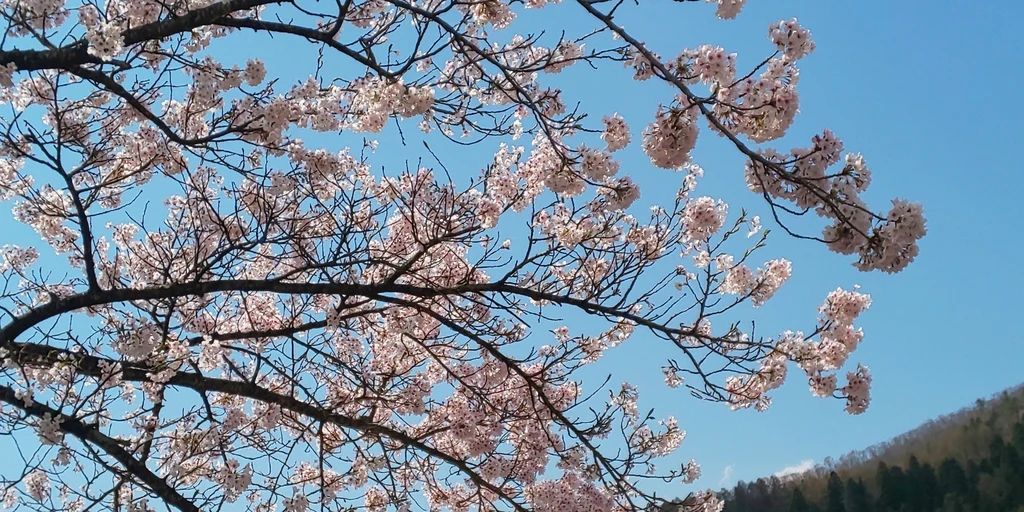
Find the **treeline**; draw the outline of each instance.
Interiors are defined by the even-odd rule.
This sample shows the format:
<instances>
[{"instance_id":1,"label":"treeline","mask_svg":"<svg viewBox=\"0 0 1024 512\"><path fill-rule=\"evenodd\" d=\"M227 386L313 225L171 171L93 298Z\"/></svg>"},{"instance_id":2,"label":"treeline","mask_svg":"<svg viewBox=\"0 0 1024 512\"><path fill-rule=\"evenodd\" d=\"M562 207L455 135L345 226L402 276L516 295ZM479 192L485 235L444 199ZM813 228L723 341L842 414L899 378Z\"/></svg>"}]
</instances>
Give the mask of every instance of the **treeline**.
<instances>
[{"instance_id":1,"label":"treeline","mask_svg":"<svg viewBox=\"0 0 1024 512\"><path fill-rule=\"evenodd\" d=\"M1018 388L1004 392L990 400L979 400L974 406L931 422L891 441L822 465L807 473L786 479L772 477L738 485L722 494L729 512L1024 512L1024 389Z\"/></svg>"}]
</instances>

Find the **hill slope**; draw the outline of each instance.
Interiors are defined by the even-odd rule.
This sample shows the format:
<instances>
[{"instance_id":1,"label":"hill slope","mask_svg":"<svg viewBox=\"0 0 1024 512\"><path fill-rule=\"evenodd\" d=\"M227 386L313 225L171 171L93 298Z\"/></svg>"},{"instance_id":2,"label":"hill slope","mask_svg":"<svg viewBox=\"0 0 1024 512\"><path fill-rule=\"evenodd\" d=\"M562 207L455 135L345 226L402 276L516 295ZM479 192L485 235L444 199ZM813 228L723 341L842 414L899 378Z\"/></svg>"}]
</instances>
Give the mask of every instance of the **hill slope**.
<instances>
[{"instance_id":1,"label":"hill slope","mask_svg":"<svg viewBox=\"0 0 1024 512\"><path fill-rule=\"evenodd\" d=\"M1024 512L1024 386L1018 386L953 413L928 422L889 441L826 462L812 470L783 480L772 477L738 485L722 494L729 512Z\"/></svg>"}]
</instances>

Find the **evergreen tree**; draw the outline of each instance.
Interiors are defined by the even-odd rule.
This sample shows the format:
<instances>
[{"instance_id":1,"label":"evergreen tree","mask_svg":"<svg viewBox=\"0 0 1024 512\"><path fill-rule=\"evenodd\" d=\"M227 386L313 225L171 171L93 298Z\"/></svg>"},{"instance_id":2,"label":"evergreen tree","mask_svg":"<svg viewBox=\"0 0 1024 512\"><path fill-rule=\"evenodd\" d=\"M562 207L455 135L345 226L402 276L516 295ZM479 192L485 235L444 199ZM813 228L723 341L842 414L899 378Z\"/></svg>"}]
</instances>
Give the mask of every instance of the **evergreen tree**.
<instances>
[{"instance_id":1,"label":"evergreen tree","mask_svg":"<svg viewBox=\"0 0 1024 512\"><path fill-rule=\"evenodd\" d=\"M747 483L740 480L737 484L732 495L732 503L727 503L727 510L744 511L751 509L748 497Z\"/></svg>"},{"instance_id":2,"label":"evergreen tree","mask_svg":"<svg viewBox=\"0 0 1024 512\"><path fill-rule=\"evenodd\" d=\"M1024 449L1024 422L1018 420L1014 425L1012 430L1011 439L1012 444L1019 449Z\"/></svg>"},{"instance_id":3,"label":"evergreen tree","mask_svg":"<svg viewBox=\"0 0 1024 512\"><path fill-rule=\"evenodd\" d=\"M1006 456L1006 451L1007 447L1002 438L997 435L990 440L989 447L989 459L991 463L991 467L994 469L999 467L1007 463Z\"/></svg>"},{"instance_id":4,"label":"evergreen tree","mask_svg":"<svg viewBox=\"0 0 1024 512\"><path fill-rule=\"evenodd\" d=\"M910 455L903 492L909 512L930 512L941 503L935 496L938 490L937 478L932 467L928 465L922 465L916 456Z\"/></svg>"},{"instance_id":5,"label":"evergreen tree","mask_svg":"<svg viewBox=\"0 0 1024 512\"><path fill-rule=\"evenodd\" d=\"M920 485L922 486L924 499L923 502L924 510L930 512L942 505L942 498L943 494L939 487L937 475L934 468L931 464L925 463L922 467L919 476Z\"/></svg>"},{"instance_id":6,"label":"evergreen tree","mask_svg":"<svg viewBox=\"0 0 1024 512\"><path fill-rule=\"evenodd\" d=\"M846 512L846 508L844 502L844 489L842 481L839 476L835 471L831 471L828 479L826 495L826 512Z\"/></svg>"},{"instance_id":7,"label":"evergreen tree","mask_svg":"<svg viewBox=\"0 0 1024 512\"><path fill-rule=\"evenodd\" d=\"M1010 471L1014 473L1019 473L1024 465L1024 460L1021 455L1022 450L1024 450L1024 446L1019 446L1015 445L1011 442L1004 442L1001 456L1002 464L1005 467Z\"/></svg>"},{"instance_id":8,"label":"evergreen tree","mask_svg":"<svg viewBox=\"0 0 1024 512\"><path fill-rule=\"evenodd\" d=\"M967 485L964 494L967 503L973 504L977 504L979 496L978 491L978 484L981 474L988 471L987 467L990 465L987 459L982 459L979 464L972 460L967 461L964 468L965 472Z\"/></svg>"},{"instance_id":9,"label":"evergreen tree","mask_svg":"<svg viewBox=\"0 0 1024 512\"><path fill-rule=\"evenodd\" d=\"M960 463L954 459L948 457L942 461L939 467L938 475L939 485L946 493L952 493L958 495L966 494L968 487L967 475Z\"/></svg>"},{"instance_id":10,"label":"evergreen tree","mask_svg":"<svg viewBox=\"0 0 1024 512\"><path fill-rule=\"evenodd\" d=\"M881 462L878 468L876 477L878 482L879 488L878 502L880 511L902 512L902 508L905 503L906 487L906 480L905 473L901 467L897 466L888 466Z\"/></svg>"},{"instance_id":11,"label":"evergreen tree","mask_svg":"<svg viewBox=\"0 0 1024 512\"><path fill-rule=\"evenodd\" d=\"M810 507L799 487L794 487L790 502L789 512L810 512Z\"/></svg>"},{"instance_id":12,"label":"evergreen tree","mask_svg":"<svg viewBox=\"0 0 1024 512\"><path fill-rule=\"evenodd\" d=\"M755 510L762 510L770 512L773 508L773 503L771 490L766 479L760 478L754 483L754 491L752 494L752 508Z\"/></svg>"},{"instance_id":13,"label":"evergreen tree","mask_svg":"<svg viewBox=\"0 0 1024 512\"><path fill-rule=\"evenodd\" d=\"M872 512L871 498L863 481L859 480L848 479L846 482L846 498L847 512Z\"/></svg>"},{"instance_id":14,"label":"evergreen tree","mask_svg":"<svg viewBox=\"0 0 1024 512\"><path fill-rule=\"evenodd\" d=\"M789 491L785 484L776 476L772 475L768 480L768 484L771 494L771 512L785 512L787 508Z\"/></svg>"}]
</instances>

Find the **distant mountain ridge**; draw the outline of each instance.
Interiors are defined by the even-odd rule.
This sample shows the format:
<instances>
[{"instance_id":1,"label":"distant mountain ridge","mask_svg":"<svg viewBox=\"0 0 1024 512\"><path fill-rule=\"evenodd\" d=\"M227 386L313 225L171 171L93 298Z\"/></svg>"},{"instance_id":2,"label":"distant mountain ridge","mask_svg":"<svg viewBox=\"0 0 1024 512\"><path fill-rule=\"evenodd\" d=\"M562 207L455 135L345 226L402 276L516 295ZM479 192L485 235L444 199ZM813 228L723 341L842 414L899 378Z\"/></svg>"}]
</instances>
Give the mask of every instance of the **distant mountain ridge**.
<instances>
[{"instance_id":1,"label":"distant mountain ridge","mask_svg":"<svg viewBox=\"0 0 1024 512\"><path fill-rule=\"evenodd\" d=\"M890 440L834 459L829 458L809 471L780 478L773 476L739 484L720 493L726 504L726 512L1024 512L1024 385L1018 385L949 414L938 417Z\"/></svg>"}]
</instances>

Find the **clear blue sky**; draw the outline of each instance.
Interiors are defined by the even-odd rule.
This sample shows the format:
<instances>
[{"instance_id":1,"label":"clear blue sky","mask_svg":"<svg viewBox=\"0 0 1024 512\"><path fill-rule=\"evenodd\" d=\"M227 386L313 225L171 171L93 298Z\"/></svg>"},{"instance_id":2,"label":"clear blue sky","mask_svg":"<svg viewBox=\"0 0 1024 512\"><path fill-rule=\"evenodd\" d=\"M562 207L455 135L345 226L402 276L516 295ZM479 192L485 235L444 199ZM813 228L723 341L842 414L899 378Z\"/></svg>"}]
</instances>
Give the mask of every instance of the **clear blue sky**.
<instances>
[{"instance_id":1,"label":"clear blue sky","mask_svg":"<svg viewBox=\"0 0 1024 512\"><path fill-rule=\"evenodd\" d=\"M722 405L697 402L682 391L666 389L657 368L669 352L640 335L611 353L615 375L640 385L643 405L677 417L689 434L678 456L697 459L705 468L699 487L715 487L767 475L807 459L817 461L888 439L929 419L1024 380L1024 335L1007 321L1020 314L1024 272L1016 267L1023 245L1016 237L1024 210L1018 197L1024 185L1017 153L1024 107L1016 94L1024 80L1023 38L1015 21L1024 19L1024 4L1017 2L898 2L877 0L857 2L751 0L735 22L716 22L707 4L662 2L624 11L621 21L665 57L702 43L715 43L740 53L740 70L768 55L767 26L774 20L796 17L813 32L818 50L801 62L801 112L788 138L770 145L783 150L807 143L811 135L829 127L845 141L848 150L863 152L875 174L868 201L878 210L887 210L889 197L902 196L924 203L929 229L917 261L898 276L859 273L845 259L812 242L785 239L779 229L761 258L785 256L794 261L794 276L770 305L757 312L760 329L767 333L812 327L821 298L837 286L860 285L873 296L873 306L861 321L867 337L853 359L869 365L874 376L873 403L866 415L846 416L839 401L811 398L801 374L796 369L768 412L732 412ZM633 125L635 138L661 101L668 101L672 91L653 83L637 89L623 69L605 69L600 80L582 81L579 74L560 75L568 98L577 98L597 117L618 110ZM726 197L736 212L742 206L767 220L767 209L742 183L743 160L717 137L704 130L694 157L708 172L699 192ZM682 176L654 168L635 147L627 151L622 169L642 186L641 204L652 203L659 189L675 190ZM569 2L543 14L559 16L571 36L585 15ZM259 55L301 65L285 44L273 44L279 55ZM252 48L240 44L235 51L242 62ZM813 233L821 227L813 220L798 224ZM486 154L482 149L471 149L457 158ZM486 163L483 159L468 168L474 174ZM20 242L5 235L0 243Z\"/></svg>"}]
</instances>

